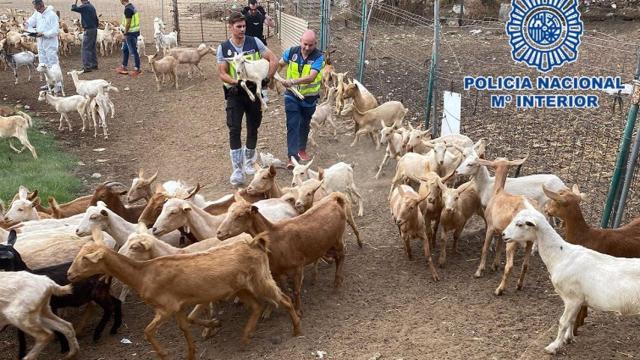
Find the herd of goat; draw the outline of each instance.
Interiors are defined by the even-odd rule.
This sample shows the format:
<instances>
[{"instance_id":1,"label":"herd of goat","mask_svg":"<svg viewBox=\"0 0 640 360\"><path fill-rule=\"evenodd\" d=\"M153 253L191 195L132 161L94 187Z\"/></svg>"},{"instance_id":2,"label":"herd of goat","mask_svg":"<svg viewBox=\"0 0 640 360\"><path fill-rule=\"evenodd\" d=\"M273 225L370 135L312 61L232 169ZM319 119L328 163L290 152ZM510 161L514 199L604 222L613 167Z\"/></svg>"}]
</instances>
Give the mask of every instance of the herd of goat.
<instances>
[{"instance_id":1,"label":"herd of goat","mask_svg":"<svg viewBox=\"0 0 640 360\"><path fill-rule=\"evenodd\" d=\"M351 208L357 206L357 216L362 216L365 210L352 165L342 162L314 171L310 163L295 163L292 183L287 187L280 186L277 167L264 159L247 187L212 201L199 194L200 186L191 187L178 180L156 183L157 173L147 178L142 169L129 186L111 181L100 184L91 193L61 205L51 196L44 207L36 190L21 186L13 199L0 209L0 312L0 324L18 327L18 354L21 359L35 359L55 334L67 359L75 356L80 349L75 335L87 320L85 316L75 327L55 314L59 308L98 304L104 311L92 337L97 340L113 317L112 334L117 332L122 322L122 303L131 289L156 312L143 333L161 359L169 358L168 352L156 338L157 327L174 316L188 344L187 359L196 359L196 350L189 324L200 325L205 337L214 335L221 323L215 318L214 303L237 299L251 311L241 339L248 342L261 316L268 316L274 308L282 307L291 319L293 336L301 334L302 290L305 267L312 265L315 279L320 261L335 263L334 287L342 286L345 257L345 229L349 225L360 249L363 245ZM458 241L469 219L477 214L487 226L476 277L482 276L492 241L497 238L491 269L498 270L505 251L506 259L502 278L494 294L504 294L519 246L526 250L516 289L522 290L531 254L537 250L550 273L553 286L565 304L556 339L544 349L553 354L574 337L590 309L628 314L640 314L640 218L619 229L596 229L587 224L579 208L584 196L575 184L570 190L556 174L541 174L507 178L509 167L522 165L527 160L485 159L486 142L455 133L432 139L429 131L414 127L404 120L408 110L398 100L379 104L375 96L360 83L335 70L328 52L323 81L323 99L312 119L311 145L329 121L336 136L336 114L352 123L354 134L353 147L363 135L370 137L377 149L384 144L384 155L374 178L379 179L390 159L397 162L388 195L389 209L409 259L413 258L411 240L421 239L428 272L435 282L446 264L449 247L455 255ZM38 98L52 105L71 130L68 113L78 112L84 122L87 112L102 110L101 123L106 138L106 113L114 109L107 92L117 90L106 80L81 80L71 71L78 95L57 97L44 90ZM199 59L214 49L204 46L189 51L196 56L180 58L180 48L168 49L164 60L149 59L154 73L175 76L176 63L185 63L199 70ZM32 119L22 111L16 115L0 114L0 136L15 136L36 155L25 136ZM239 55L227 60L235 62L241 79L258 83L265 78L264 61L247 61ZM113 277L122 284L120 296L112 296ZM36 339L33 348L27 353L24 333ZM252 100L264 102L259 88L255 95L244 85ZM563 237L555 229L556 220L561 220ZM439 242L439 258L433 262L432 254ZM49 80L51 69L42 69Z\"/></svg>"}]
</instances>

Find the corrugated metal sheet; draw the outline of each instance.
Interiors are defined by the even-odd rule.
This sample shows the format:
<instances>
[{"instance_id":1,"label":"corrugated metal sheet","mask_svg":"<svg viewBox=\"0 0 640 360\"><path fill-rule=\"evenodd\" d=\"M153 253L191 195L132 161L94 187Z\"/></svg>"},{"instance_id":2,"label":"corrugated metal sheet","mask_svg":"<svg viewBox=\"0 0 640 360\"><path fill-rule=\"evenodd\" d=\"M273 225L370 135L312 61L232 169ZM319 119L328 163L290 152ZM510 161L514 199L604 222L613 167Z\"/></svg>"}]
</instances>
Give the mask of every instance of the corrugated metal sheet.
<instances>
[{"instance_id":1,"label":"corrugated metal sheet","mask_svg":"<svg viewBox=\"0 0 640 360\"><path fill-rule=\"evenodd\" d=\"M283 49L290 48L288 47L299 45L300 41L300 37L302 36L303 32L309 28L309 22L303 19L287 14L283 12L281 22L282 26L281 31L281 45Z\"/></svg>"}]
</instances>

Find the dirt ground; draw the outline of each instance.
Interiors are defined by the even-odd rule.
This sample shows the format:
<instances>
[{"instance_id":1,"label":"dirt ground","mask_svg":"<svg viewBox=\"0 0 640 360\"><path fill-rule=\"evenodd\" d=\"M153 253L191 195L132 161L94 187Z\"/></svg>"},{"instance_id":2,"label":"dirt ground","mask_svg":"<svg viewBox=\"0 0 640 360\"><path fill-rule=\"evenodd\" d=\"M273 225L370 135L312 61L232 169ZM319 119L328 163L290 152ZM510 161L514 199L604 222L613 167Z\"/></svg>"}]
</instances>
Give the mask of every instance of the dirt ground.
<instances>
[{"instance_id":1,"label":"dirt ground","mask_svg":"<svg viewBox=\"0 0 640 360\"><path fill-rule=\"evenodd\" d=\"M499 298L492 294L502 274L489 271L480 279L474 279L484 228L477 217L464 231L458 254L450 254L446 268L439 270L441 281L435 284L430 278L419 243L413 242L415 261L407 260L395 225L391 221L386 197L393 167L389 166L379 181L372 178L384 152L375 150L371 142L363 141L355 148L349 148L352 134L342 129L337 139L319 138L320 147L310 149L317 165L328 166L340 160L354 164L357 184L365 200L365 215L356 219L365 243L364 249L358 249L350 231L346 238L348 249L343 287L336 292L333 288L334 267L323 265L314 287L305 281L303 299L302 337L291 338L291 324L283 311L276 311L271 319L259 323L256 334L248 347L240 344L240 333L249 314L240 306L223 304L219 307L222 330L210 340L200 339L200 328L193 327L199 359L313 359L316 351L326 352L325 359L538 359L547 357L541 350L554 338L563 303L553 290L545 267L538 256L533 256L523 291L516 291L513 277L505 294ZM73 132L57 131L57 118L46 105L37 102L36 81L14 85L10 72L0 74L0 95L9 102L20 101L47 118L56 119L55 123L44 122L44 129L55 134L62 148L76 155L82 163L75 170L85 183L87 194L99 181L114 180L129 184L140 167L151 173L158 169L160 180L178 179L208 185L202 192L208 200L229 193L228 177L230 170L227 133L221 85L214 73L214 59L208 56L203 62L208 79L181 77L182 90L166 89L158 94L151 72L134 79L113 73L118 57L100 58L100 70L82 77L108 79L121 90L111 96L116 106L116 118L108 120L110 139L93 138L92 132L80 134L77 116ZM640 319L609 314L591 312L576 343L566 346L558 357L570 359L623 359L640 357ZM80 334L81 359L154 359L152 348L143 336L143 329L152 318L151 308L132 295L123 307L124 325L116 336L106 335L95 345L88 333ZM271 93L271 103L260 130L259 148L282 158L285 154L285 131L282 99ZM161 326L158 338L169 349L171 358L184 358L185 340L173 322ZM15 330L9 329L0 334L0 359L14 359L16 351ZM76 49L75 56L61 59L64 70L80 66ZM49 344L41 359L60 358L57 345ZM277 178L282 185L290 182L290 172L280 171ZM73 94L73 82L67 77L66 90ZM87 329L92 330L98 320L95 316ZM101 173L101 179L91 178L93 173Z\"/></svg>"}]
</instances>

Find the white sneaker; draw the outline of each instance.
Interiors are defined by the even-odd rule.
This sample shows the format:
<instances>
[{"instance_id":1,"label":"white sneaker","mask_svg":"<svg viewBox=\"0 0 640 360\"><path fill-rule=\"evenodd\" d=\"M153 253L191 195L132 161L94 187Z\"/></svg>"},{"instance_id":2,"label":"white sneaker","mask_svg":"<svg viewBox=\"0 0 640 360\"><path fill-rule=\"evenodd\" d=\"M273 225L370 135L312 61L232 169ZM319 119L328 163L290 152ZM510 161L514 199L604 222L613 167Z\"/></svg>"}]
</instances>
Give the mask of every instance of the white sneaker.
<instances>
[{"instance_id":1,"label":"white sneaker","mask_svg":"<svg viewBox=\"0 0 640 360\"><path fill-rule=\"evenodd\" d=\"M265 102L266 103L270 102L269 101L268 94L267 90L263 89L261 93L261 95L263 99Z\"/></svg>"}]
</instances>

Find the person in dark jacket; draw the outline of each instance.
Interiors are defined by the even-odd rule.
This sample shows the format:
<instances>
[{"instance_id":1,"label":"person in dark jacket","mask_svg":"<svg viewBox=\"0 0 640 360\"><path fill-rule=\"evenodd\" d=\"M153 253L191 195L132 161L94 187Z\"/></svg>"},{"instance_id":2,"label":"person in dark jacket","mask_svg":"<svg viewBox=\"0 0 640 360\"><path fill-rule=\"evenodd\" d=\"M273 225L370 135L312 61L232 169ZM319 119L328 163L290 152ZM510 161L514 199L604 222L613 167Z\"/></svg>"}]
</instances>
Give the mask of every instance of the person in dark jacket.
<instances>
[{"instance_id":1,"label":"person in dark jacket","mask_svg":"<svg viewBox=\"0 0 640 360\"><path fill-rule=\"evenodd\" d=\"M275 27L275 22L266 12L263 6L257 4L257 0L248 0L248 6L244 7L241 12L245 16L246 24L246 31L245 35L256 37L260 39L265 46L267 45L266 37L263 34L263 24L271 27Z\"/></svg>"},{"instance_id":2,"label":"person in dark jacket","mask_svg":"<svg viewBox=\"0 0 640 360\"><path fill-rule=\"evenodd\" d=\"M81 17L81 24L84 30L82 45L81 56L84 72L89 72L98 68L96 42L98 23L98 19L95 7L87 0L81 0L81 5L77 6L78 0L71 7L71 11L80 13Z\"/></svg>"}]
</instances>

